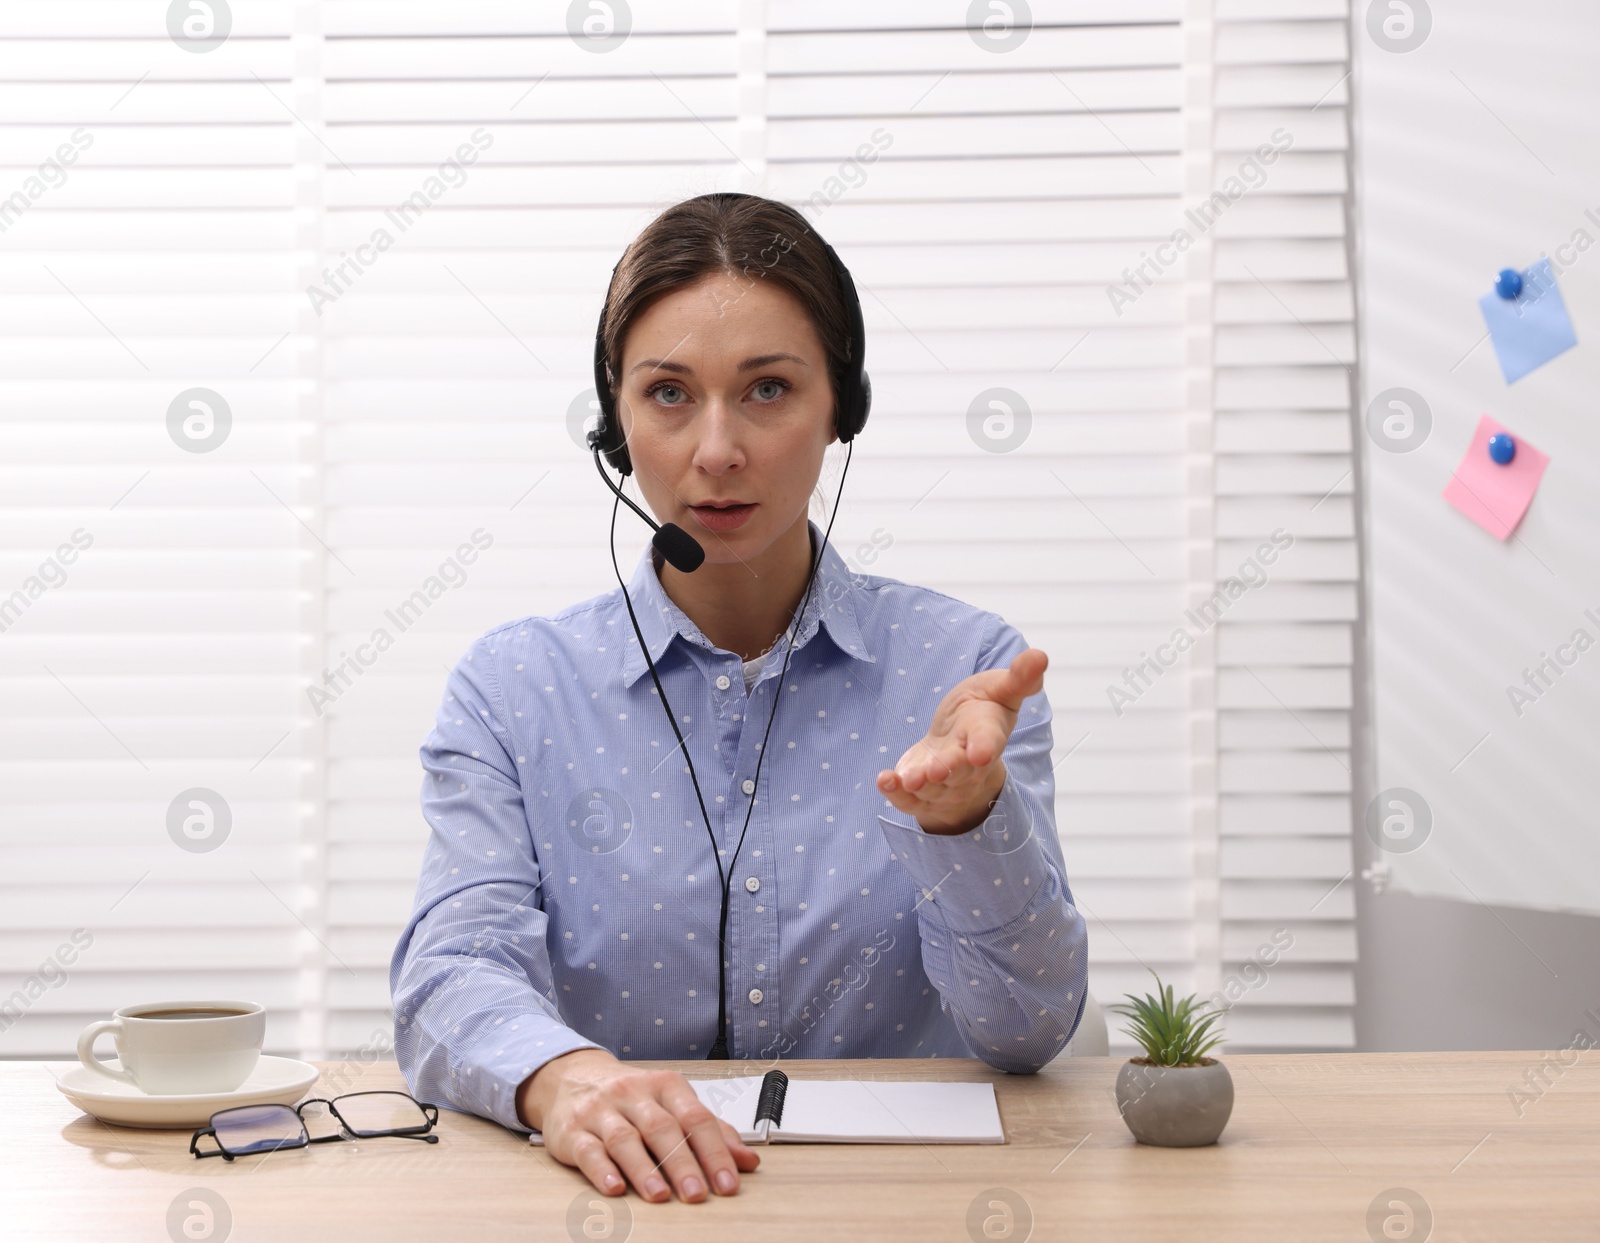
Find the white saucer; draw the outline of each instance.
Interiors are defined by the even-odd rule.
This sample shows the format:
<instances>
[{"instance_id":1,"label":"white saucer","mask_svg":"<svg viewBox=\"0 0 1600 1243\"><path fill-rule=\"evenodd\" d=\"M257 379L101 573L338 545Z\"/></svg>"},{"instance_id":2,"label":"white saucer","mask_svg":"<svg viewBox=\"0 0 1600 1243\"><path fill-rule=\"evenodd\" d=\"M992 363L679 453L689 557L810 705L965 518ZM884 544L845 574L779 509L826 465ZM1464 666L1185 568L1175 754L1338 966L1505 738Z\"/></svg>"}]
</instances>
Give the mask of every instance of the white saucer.
<instances>
[{"instance_id":1,"label":"white saucer","mask_svg":"<svg viewBox=\"0 0 1600 1243\"><path fill-rule=\"evenodd\" d=\"M207 1126L212 1113L231 1107L266 1103L297 1104L320 1075L316 1067L303 1061L263 1054L246 1082L234 1091L222 1093L150 1096L135 1086L107 1079L76 1063L47 1063L59 1090L78 1108L102 1121L124 1126L153 1129L189 1129ZM120 1070L120 1062L113 1057L104 1064Z\"/></svg>"}]
</instances>

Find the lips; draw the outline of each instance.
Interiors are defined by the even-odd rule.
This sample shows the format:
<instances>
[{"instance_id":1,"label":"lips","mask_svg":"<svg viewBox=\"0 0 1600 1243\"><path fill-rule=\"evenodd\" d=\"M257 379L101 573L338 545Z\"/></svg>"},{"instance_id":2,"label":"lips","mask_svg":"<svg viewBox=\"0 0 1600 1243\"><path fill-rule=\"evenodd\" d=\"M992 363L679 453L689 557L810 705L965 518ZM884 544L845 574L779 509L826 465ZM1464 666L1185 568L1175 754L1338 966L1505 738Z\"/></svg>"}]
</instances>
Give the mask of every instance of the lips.
<instances>
[{"instance_id":1,"label":"lips","mask_svg":"<svg viewBox=\"0 0 1600 1243\"><path fill-rule=\"evenodd\" d=\"M690 507L698 522L707 529L720 532L733 530L743 525L754 511L756 504L729 500L707 502Z\"/></svg>"}]
</instances>

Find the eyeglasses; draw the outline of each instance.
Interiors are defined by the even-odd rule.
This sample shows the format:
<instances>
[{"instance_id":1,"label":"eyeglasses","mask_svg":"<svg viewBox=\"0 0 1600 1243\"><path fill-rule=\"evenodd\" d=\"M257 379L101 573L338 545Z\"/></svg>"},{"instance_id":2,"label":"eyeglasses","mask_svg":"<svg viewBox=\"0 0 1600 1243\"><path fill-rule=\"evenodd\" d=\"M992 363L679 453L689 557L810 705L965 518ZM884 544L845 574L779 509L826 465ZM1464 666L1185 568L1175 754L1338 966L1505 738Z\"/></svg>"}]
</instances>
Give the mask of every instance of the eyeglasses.
<instances>
[{"instance_id":1,"label":"eyeglasses","mask_svg":"<svg viewBox=\"0 0 1600 1243\"><path fill-rule=\"evenodd\" d=\"M230 1162L237 1156L304 1147L311 1144L394 1136L438 1143L438 1136L428 1133L438 1120L438 1106L420 1103L403 1092L373 1091L342 1095L333 1099L311 1098L294 1107L278 1104L242 1106L219 1111L210 1116L210 1125L193 1133L190 1150L197 1158L220 1156ZM313 1106L325 1106L340 1128L337 1132L313 1136L308 1132L303 1111ZM199 1140L209 1135L217 1146L214 1150L200 1151ZM313 1110L314 1121L322 1110Z\"/></svg>"}]
</instances>

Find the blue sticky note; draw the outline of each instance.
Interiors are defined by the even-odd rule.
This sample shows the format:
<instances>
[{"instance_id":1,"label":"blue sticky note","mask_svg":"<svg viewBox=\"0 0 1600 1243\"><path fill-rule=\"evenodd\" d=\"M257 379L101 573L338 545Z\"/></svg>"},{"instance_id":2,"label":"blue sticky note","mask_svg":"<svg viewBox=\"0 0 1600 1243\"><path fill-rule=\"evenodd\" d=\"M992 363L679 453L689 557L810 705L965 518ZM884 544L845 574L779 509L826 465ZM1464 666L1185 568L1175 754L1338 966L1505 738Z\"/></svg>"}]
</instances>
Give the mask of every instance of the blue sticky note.
<instances>
[{"instance_id":1,"label":"blue sticky note","mask_svg":"<svg viewBox=\"0 0 1600 1243\"><path fill-rule=\"evenodd\" d=\"M1494 292L1483 295L1479 303L1506 382L1510 384L1577 344L1575 333L1548 258L1543 259L1523 271L1523 290L1513 299L1507 299Z\"/></svg>"}]
</instances>

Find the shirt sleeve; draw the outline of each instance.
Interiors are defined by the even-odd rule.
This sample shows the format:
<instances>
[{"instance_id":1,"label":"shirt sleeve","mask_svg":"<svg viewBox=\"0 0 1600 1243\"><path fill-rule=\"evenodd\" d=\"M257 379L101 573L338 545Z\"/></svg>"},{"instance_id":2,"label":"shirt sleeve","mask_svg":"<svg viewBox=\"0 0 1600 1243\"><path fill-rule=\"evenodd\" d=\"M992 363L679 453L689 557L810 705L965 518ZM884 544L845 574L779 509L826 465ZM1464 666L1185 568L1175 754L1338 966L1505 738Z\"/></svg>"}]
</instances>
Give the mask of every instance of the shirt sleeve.
<instances>
[{"instance_id":1,"label":"shirt sleeve","mask_svg":"<svg viewBox=\"0 0 1600 1243\"><path fill-rule=\"evenodd\" d=\"M1087 980L1087 933L1084 919L1073 903L1055 822L1051 711L1044 690L1024 701L1003 755L1008 775L986 821L965 835L926 834L913 817L894 809L878 816L888 845L922 893L917 908L923 966L972 1053L996 1068L1015 1073L1036 1072L1066 1046L1080 1020ZM995 615L989 625L994 637L980 652L975 671L1006 667L1029 646L1016 629Z\"/></svg>"},{"instance_id":2,"label":"shirt sleeve","mask_svg":"<svg viewBox=\"0 0 1600 1243\"><path fill-rule=\"evenodd\" d=\"M578 1048L602 1048L564 1024L555 1000L540 868L522 794L522 778L536 769L540 758L509 725L488 638L480 639L451 672L434 727L419 752L424 772L420 802L430 829L413 911L390 960L390 982L395 1015L395 1047L400 1067L416 1099L488 1117L517 1132L530 1132L517 1116L515 1095L520 1083L550 1059Z\"/></svg>"}]
</instances>

